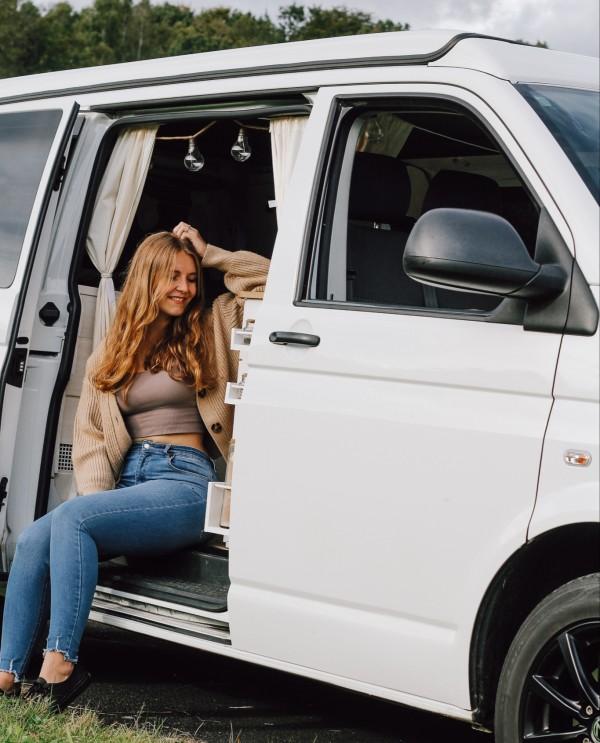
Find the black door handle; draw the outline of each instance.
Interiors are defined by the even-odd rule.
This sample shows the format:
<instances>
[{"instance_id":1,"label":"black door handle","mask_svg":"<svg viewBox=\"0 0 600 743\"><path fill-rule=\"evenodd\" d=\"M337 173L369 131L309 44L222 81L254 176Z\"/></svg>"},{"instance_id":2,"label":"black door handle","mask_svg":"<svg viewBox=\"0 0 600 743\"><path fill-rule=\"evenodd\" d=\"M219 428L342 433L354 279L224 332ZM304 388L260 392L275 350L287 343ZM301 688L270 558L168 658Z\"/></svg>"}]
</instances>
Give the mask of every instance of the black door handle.
<instances>
[{"instance_id":1,"label":"black door handle","mask_svg":"<svg viewBox=\"0 0 600 743\"><path fill-rule=\"evenodd\" d=\"M319 345L320 341L320 337L312 334L284 331L274 331L268 336L271 343L282 345L303 345L311 347L315 347Z\"/></svg>"}]
</instances>

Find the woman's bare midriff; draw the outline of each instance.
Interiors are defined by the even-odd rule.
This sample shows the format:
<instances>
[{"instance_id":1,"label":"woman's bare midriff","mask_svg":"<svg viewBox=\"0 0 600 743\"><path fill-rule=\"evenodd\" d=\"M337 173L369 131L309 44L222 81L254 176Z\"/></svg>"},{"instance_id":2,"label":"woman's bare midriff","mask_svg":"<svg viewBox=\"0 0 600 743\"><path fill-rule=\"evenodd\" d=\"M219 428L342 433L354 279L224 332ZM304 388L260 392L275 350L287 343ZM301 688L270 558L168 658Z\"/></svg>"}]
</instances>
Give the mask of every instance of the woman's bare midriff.
<instances>
[{"instance_id":1,"label":"woman's bare midriff","mask_svg":"<svg viewBox=\"0 0 600 743\"><path fill-rule=\"evenodd\" d=\"M135 439L136 442L140 442L146 440L150 440L155 442L195 448L206 453L203 441L202 434L198 433L183 433L179 434L151 435L152 436Z\"/></svg>"}]
</instances>

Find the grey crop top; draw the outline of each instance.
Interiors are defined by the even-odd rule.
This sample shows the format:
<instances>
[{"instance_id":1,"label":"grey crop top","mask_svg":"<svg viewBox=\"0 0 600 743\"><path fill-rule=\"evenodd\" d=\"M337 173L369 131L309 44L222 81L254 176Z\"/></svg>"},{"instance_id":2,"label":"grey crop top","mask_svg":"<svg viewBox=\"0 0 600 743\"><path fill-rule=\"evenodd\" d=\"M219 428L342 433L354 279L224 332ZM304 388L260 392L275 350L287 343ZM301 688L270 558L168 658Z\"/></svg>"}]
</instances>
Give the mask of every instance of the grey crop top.
<instances>
[{"instance_id":1,"label":"grey crop top","mask_svg":"<svg viewBox=\"0 0 600 743\"><path fill-rule=\"evenodd\" d=\"M144 438L153 435L184 433L202 433L205 429L196 404L196 391L185 382L173 380L165 370L155 373L144 371L137 374L128 392L126 402L121 391L117 392L116 398L128 431L132 439Z\"/></svg>"}]
</instances>

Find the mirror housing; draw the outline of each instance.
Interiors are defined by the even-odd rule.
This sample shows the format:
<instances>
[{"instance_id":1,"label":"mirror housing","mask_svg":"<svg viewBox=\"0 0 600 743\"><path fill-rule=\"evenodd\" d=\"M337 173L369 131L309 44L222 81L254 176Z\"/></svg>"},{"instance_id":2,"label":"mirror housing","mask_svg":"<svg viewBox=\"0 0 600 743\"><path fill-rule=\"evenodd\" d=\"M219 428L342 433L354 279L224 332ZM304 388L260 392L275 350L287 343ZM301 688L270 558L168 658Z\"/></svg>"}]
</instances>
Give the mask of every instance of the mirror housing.
<instances>
[{"instance_id":1,"label":"mirror housing","mask_svg":"<svg viewBox=\"0 0 600 743\"><path fill-rule=\"evenodd\" d=\"M561 294L568 280L565 272L557 263L541 265L532 260L519 235L509 222L495 214L467 209L439 208L427 212L418 219L409 236L404 252L403 263L405 272L417 281L443 288L524 299L545 298Z\"/></svg>"}]
</instances>

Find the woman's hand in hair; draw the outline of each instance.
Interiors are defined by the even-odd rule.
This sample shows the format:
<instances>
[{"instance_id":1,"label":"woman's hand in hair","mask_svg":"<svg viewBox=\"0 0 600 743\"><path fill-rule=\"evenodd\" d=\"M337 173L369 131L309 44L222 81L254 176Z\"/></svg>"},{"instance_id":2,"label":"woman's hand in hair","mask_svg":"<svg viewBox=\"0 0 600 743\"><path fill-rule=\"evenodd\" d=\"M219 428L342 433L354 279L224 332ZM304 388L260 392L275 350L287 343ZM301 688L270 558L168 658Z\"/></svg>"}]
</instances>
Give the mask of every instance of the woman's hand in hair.
<instances>
[{"instance_id":1,"label":"woman's hand in hair","mask_svg":"<svg viewBox=\"0 0 600 743\"><path fill-rule=\"evenodd\" d=\"M207 247L207 243L197 229L184 222L179 222L172 231L175 236L179 239L186 239L191 243L201 259L203 258Z\"/></svg>"}]
</instances>

